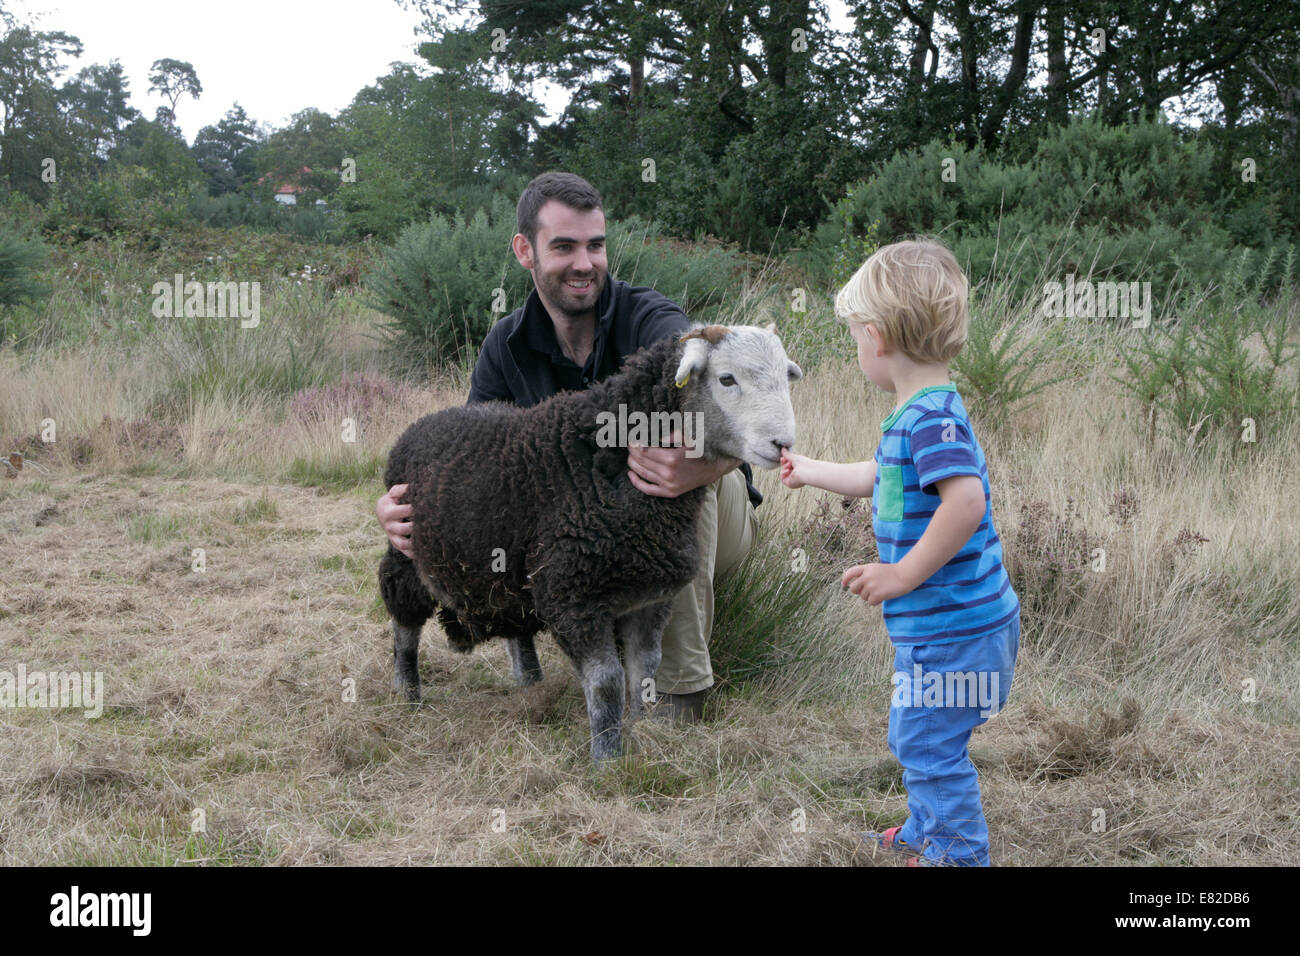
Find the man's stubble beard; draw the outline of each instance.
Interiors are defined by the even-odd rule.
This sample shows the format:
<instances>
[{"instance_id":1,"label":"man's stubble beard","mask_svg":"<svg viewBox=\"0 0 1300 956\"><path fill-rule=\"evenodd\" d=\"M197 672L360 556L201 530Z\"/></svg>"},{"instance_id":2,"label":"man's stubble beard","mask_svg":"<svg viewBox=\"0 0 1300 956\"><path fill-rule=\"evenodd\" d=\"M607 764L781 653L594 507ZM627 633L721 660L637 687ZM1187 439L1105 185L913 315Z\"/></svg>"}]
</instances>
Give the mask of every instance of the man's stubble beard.
<instances>
[{"instance_id":1,"label":"man's stubble beard","mask_svg":"<svg viewBox=\"0 0 1300 956\"><path fill-rule=\"evenodd\" d=\"M535 284L565 317L571 320L579 319L588 316L595 317L597 304L607 279L607 273L598 273L592 276L592 285L589 305L574 307L568 304L567 297L572 291L565 284L563 278L553 280L535 268L534 273Z\"/></svg>"}]
</instances>

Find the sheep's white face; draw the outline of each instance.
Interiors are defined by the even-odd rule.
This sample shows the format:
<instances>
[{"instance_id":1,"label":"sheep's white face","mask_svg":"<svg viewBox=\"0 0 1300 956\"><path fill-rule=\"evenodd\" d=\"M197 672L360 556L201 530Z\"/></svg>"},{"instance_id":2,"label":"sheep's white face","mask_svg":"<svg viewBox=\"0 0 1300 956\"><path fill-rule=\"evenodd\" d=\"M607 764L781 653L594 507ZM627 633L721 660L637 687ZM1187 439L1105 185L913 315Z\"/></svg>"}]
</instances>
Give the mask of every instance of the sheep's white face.
<instances>
[{"instance_id":1,"label":"sheep's white face","mask_svg":"<svg viewBox=\"0 0 1300 956\"><path fill-rule=\"evenodd\" d=\"M707 456L739 458L769 470L779 464L781 447L792 448L797 433L788 385L803 376L798 366L789 359L773 327L735 326L708 326L686 340L684 353L675 378L680 383L686 380L693 384L689 405L700 412L704 451Z\"/></svg>"}]
</instances>

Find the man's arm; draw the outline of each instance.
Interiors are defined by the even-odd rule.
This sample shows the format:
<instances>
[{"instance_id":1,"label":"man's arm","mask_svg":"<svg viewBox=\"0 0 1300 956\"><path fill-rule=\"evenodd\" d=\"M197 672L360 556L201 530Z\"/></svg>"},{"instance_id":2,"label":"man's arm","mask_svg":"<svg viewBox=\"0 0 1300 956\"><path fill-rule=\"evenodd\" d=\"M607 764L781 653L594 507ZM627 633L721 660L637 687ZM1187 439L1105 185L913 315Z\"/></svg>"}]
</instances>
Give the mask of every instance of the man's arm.
<instances>
[{"instance_id":1,"label":"man's arm","mask_svg":"<svg viewBox=\"0 0 1300 956\"><path fill-rule=\"evenodd\" d=\"M466 404L497 400L514 401L495 356L499 347L493 334L500 326L499 322L489 334L481 350L471 377L471 385ZM405 483L389 488L376 502L376 515L391 545L409 558L413 558L410 538L412 506L400 503L407 490Z\"/></svg>"}]
</instances>

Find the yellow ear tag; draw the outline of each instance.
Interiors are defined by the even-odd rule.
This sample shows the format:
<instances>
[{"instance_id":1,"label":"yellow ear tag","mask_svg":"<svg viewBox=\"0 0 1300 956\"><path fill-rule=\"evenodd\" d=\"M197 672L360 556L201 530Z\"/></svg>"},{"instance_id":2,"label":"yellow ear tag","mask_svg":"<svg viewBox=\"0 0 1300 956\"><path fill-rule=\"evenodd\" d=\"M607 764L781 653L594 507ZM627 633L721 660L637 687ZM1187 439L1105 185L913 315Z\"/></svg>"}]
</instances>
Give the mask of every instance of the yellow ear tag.
<instances>
[{"instance_id":1,"label":"yellow ear tag","mask_svg":"<svg viewBox=\"0 0 1300 956\"><path fill-rule=\"evenodd\" d=\"M688 382L689 378L689 370L685 377L675 382L675 386L679 389L683 388Z\"/></svg>"}]
</instances>

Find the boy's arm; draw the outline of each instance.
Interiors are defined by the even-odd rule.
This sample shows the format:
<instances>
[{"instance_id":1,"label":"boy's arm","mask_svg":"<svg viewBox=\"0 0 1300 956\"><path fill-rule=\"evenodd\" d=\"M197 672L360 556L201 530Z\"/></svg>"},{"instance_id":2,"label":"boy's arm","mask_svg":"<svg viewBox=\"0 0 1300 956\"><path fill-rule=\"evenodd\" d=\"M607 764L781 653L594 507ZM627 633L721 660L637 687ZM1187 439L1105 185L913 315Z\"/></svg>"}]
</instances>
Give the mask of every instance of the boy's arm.
<instances>
[{"instance_id":1,"label":"boy's arm","mask_svg":"<svg viewBox=\"0 0 1300 956\"><path fill-rule=\"evenodd\" d=\"M959 552L980 525L986 512L986 503L981 479L973 475L959 475L936 482L941 501L919 541L896 565L876 563L851 567L844 574L841 585L873 605L909 593L929 578Z\"/></svg>"},{"instance_id":2,"label":"boy's arm","mask_svg":"<svg viewBox=\"0 0 1300 956\"><path fill-rule=\"evenodd\" d=\"M871 498L878 465L874 459L862 462L840 463L818 460L788 453L783 453L783 464L780 477L784 481L793 476L801 485L810 485L830 492L852 497Z\"/></svg>"}]
</instances>

